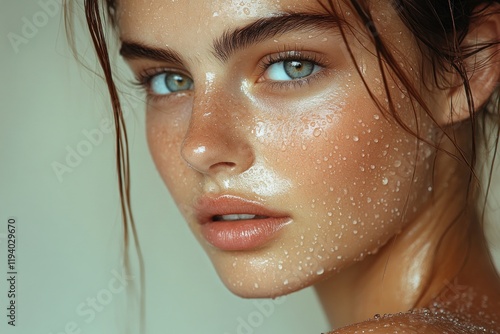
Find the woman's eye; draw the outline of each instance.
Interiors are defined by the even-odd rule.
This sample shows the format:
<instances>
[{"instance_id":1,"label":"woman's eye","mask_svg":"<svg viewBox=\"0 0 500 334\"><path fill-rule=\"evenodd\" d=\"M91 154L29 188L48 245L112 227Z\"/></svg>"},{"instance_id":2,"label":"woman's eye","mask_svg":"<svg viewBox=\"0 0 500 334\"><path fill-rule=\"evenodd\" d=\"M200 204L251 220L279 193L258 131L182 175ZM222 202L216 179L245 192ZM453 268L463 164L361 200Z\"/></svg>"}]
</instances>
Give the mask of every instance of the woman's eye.
<instances>
[{"instance_id":1,"label":"woman's eye","mask_svg":"<svg viewBox=\"0 0 500 334\"><path fill-rule=\"evenodd\" d=\"M285 61L281 61L270 65L267 69L264 75L265 79L269 80L278 81L286 81L300 79L307 77L317 72L323 68L313 62L305 60L287 60Z\"/></svg>"},{"instance_id":2,"label":"woman's eye","mask_svg":"<svg viewBox=\"0 0 500 334\"><path fill-rule=\"evenodd\" d=\"M172 93L193 89L193 81L188 77L184 75L177 73L168 72L166 73L161 73L154 76L150 79L149 88L152 94L157 95L166 95Z\"/></svg>"}]
</instances>

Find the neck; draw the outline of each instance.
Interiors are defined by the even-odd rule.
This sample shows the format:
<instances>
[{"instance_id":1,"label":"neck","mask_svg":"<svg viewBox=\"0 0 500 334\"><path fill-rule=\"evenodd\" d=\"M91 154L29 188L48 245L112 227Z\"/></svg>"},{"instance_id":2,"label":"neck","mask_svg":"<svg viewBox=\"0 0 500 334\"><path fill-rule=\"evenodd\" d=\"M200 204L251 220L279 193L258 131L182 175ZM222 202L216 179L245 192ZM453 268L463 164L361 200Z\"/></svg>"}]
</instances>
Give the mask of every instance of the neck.
<instances>
[{"instance_id":1,"label":"neck","mask_svg":"<svg viewBox=\"0 0 500 334\"><path fill-rule=\"evenodd\" d=\"M408 222L402 232L393 238L376 254L315 285L316 292L333 327L340 327L372 318L376 314L385 314L403 312L432 305L433 301L450 286L450 282L463 282L469 286L480 290L487 286L499 287L498 277L489 259L489 254L484 242L481 228L473 208L468 209L466 196L456 196L464 193L467 188L468 174L463 172L451 173L448 164L444 164L443 173L436 172L444 186L438 186L419 216ZM496 287L494 291L482 291L487 295L492 295L500 301L500 291Z\"/></svg>"}]
</instances>

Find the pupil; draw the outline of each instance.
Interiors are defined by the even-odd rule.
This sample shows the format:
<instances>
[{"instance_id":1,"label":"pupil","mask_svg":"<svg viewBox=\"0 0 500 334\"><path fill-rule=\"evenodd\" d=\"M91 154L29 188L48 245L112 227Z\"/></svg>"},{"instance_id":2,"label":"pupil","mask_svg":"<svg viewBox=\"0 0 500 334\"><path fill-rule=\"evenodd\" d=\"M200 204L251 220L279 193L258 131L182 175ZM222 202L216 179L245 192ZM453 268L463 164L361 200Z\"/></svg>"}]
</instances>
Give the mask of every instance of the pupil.
<instances>
[{"instance_id":1,"label":"pupil","mask_svg":"<svg viewBox=\"0 0 500 334\"><path fill-rule=\"evenodd\" d=\"M187 89L189 88L189 81L184 77L178 74L171 74L166 77L166 83L167 87L170 91L174 92Z\"/></svg>"}]
</instances>

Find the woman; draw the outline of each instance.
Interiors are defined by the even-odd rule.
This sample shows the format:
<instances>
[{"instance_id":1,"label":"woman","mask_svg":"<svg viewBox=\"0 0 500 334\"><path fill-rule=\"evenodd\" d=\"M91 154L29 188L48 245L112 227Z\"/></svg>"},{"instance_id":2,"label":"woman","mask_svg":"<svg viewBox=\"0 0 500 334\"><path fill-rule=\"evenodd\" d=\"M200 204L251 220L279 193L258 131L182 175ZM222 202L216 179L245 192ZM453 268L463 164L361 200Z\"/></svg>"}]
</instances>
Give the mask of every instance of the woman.
<instances>
[{"instance_id":1,"label":"woman","mask_svg":"<svg viewBox=\"0 0 500 334\"><path fill-rule=\"evenodd\" d=\"M498 112L500 11L499 1L384 1L216 0L212 1L110 0L104 2L121 41L120 52L147 93L147 137L153 161L194 234L205 249L225 285L238 296L253 298L280 296L313 285L336 333L475 333L500 331L500 281L490 259L482 230L482 209L476 210L476 200L481 192L474 170L476 148L485 140L484 120ZM118 157L124 211L128 206L128 183L126 145L120 106L111 73L103 31L99 0L86 0L87 19L110 90L119 134Z\"/></svg>"}]
</instances>

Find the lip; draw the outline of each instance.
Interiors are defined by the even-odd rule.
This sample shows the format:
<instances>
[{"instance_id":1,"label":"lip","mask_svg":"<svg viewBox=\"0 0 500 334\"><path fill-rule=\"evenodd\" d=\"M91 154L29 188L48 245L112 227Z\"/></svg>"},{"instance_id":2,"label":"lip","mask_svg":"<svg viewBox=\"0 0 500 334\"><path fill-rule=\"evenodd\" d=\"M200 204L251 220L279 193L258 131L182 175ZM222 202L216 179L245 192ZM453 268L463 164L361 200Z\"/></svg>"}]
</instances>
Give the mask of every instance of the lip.
<instances>
[{"instance_id":1,"label":"lip","mask_svg":"<svg viewBox=\"0 0 500 334\"><path fill-rule=\"evenodd\" d=\"M278 235L279 231L286 225L291 222L291 217L285 213L272 210L267 208L258 202L231 195L223 195L216 197L203 197L198 200L195 205L196 215L198 222L201 226L201 232L203 236L209 243L215 247L225 251L252 250L263 246L269 242ZM213 221L214 216L230 215L231 214L249 214L264 217L259 219L250 219L234 221Z\"/></svg>"}]
</instances>

